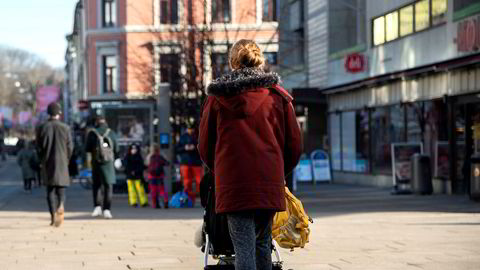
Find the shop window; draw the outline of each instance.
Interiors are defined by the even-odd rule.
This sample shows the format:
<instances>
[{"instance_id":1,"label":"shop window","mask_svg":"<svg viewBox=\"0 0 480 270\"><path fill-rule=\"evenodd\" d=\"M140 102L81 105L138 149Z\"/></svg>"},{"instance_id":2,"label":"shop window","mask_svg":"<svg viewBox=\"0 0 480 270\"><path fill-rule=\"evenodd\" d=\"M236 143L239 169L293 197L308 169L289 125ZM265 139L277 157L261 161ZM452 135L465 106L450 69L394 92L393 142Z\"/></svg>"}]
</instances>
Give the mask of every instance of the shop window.
<instances>
[{"instance_id":1,"label":"shop window","mask_svg":"<svg viewBox=\"0 0 480 270\"><path fill-rule=\"evenodd\" d=\"M342 167L344 171L355 171L356 151L356 146L355 131L352 130L353 127L355 127L355 112L342 112L342 119L341 123L342 133L341 140L342 138Z\"/></svg>"},{"instance_id":2,"label":"shop window","mask_svg":"<svg viewBox=\"0 0 480 270\"><path fill-rule=\"evenodd\" d=\"M374 19L373 24L373 41L374 45L379 45L385 43L385 17L384 16Z\"/></svg>"},{"instance_id":3,"label":"shop window","mask_svg":"<svg viewBox=\"0 0 480 270\"><path fill-rule=\"evenodd\" d=\"M174 24L178 23L178 13L177 0L161 0L160 5L160 23L163 24Z\"/></svg>"},{"instance_id":4,"label":"shop window","mask_svg":"<svg viewBox=\"0 0 480 270\"><path fill-rule=\"evenodd\" d=\"M455 110L455 126L456 140L455 144L456 158L456 164L455 162L456 170L456 180L458 181L458 185L462 190L465 181L468 176L468 173L466 163L467 149L465 144L466 138L466 110L464 105L458 105Z\"/></svg>"},{"instance_id":5,"label":"shop window","mask_svg":"<svg viewBox=\"0 0 480 270\"><path fill-rule=\"evenodd\" d=\"M435 25L442 23L446 21L447 4L447 0L432 0L432 24Z\"/></svg>"},{"instance_id":6,"label":"shop window","mask_svg":"<svg viewBox=\"0 0 480 270\"><path fill-rule=\"evenodd\" d=\"M422 142L422 137L424 125L423 108L423 102L418 102L414 103L407 104L407 142Z\"/></svg>"},{"instance_id":7,"label":"shop window","mask_svg":"<svg viewBox=\"0 0 480 270\"><path fill-rule=\"evenodd\" d=\"M369 150L370 146L369 119L369 112L364 110L355 112L356 142L356 159L355 166L356 164L355 170L358 172L369 173L369 163L370 157Z\"/></svg>"},{"instance_id":8,"label":"shop window","mask_svg":"<svg viewBox=\"0 0 480 270\"><path fill-rule=\"evenodd\" d=\"M405 124L404 126L405 116L403 107L399 105L377 108L372 112L371 121L371 133L375 135L371 141L372 145L372 164L374 173L383 174L392 174L391 153L391 144L397 142L405 142Z\"/></svg>"},{"instance_id":9,"label":"shop window","mask_svg":"<svg viewBox=\"0 0 480 270\"><path fill-rule=\"evenodd\" d=\"M415 31L420 31L425 29L429 27L430 25L430 9L429 0L423 0L416 3L415 4Z\"/></svg>"},{"instance_id":10,"label":"shop window","mask_svg":"<svg viewBox=\"0 0 480 270\"><path fill-rule=\"evenodd\" d=\"M110 93L108 94L114 93L118 91L117 80L117 57L114 55L104 55L102 61L103 59L102 67L103 65L103 87L104 93Z\"/></svg>"},{"instance_id":11,"label":"shop window","mask_svg":"<svg viewBox=\"0 0 480 270\"><path fill-rule=\"evenodd\" d=\"M211 15L212 13L212 22L217 23L226 23L231 21L231 15L230 0L212 0L211 5L212 10Z\"/></svg>"},{"instance_id":12,"label":"shop window","mask_svg":"<svg viewBox=\"0 0 480 270\"><path fill-rule=\"evenodd\" d=\"M225 74L229 71L228 59L228 55L225 53L212 53L211 59L212 61L212 73L213 79L215 79Z\"/></svg>"},{"instance_id":13,"label":"shop window","mask_svg":"<svg viewBox=\"0 0 480 270\"><path fill-rule=\"evenodd\" d=\"M425 126L422 128L424 145L424 153L430 156L434 172L440 172L441 177L448 178L448 160L442 162L442 160L446 154L448 155L448 137L447 116L446 107L443 100L424 101L424 115L423 117ZM442 158L442 151L445 152L447 149L447 153L444 152Z\"/></svg>"},{"instance_id":14,"label":"shop window","mask_svg":"<svg viewBox=\"0 0 480 270\"><path fill-rule=\"evenodd\" d=\"M262 21L268 22L273 21L277 21L277 16L276 12L277 8L277 1L275 0L263 0L263 8Z\"/></svg>"},{"instance_id":15,"label":"shop window","mask_svg":"<svg viewBox=\"0 0 480 270\"><path fill-rule=\"evenodd\" d=\"M342 134L341 138L342 154L342 171L359 172L368 172L369 133L368 112L364 111L355 111L351 112L342 112ZM351 127L355 127L354 131Z\"/></svg>"},{"instance_id":16,"label":"shop window","mask_svg":"<svg viewBox=\"0 0 480 270\"><path fill-rule=\"evenodd\" d=\"M398 11L395 11L390 13L385 16L386 26L386 41L391 41L398 38Z\"/></svg>"},{"instance_id":17,"label":"shop window","mask_svg":"<svg viewBox=\"0 0 480 270\"><path fill-rule=\"evenodd\" d=\"M400 21L400 36L405 36L410 34L413 33L413 28L414 24L413 23L413 5L411 5L400 9L399 19Z\"/></svg>"},{"instance_id":18,"label":"shop window","mask_svg":"<svg viewBox=\"0 0 480 270\"><path fill-rule=\"evenodd\" d=\"M116 21L116 0L103 0L102 3L103 3L102 8L102 13L103 27L112 27L115 25Z\"/></svg>"},{"instance_id":19,"label":"shop window","mask_svg":"<svg viewBox=\"0 0 480 270\"><path fill-rule=\"evenodd\" d=\"M330 133L331 153L332 165L332 169L335 170L341 170L341 132L340 128L341 114L333 113L329 116Z\"/></svg>"}]
</instances>

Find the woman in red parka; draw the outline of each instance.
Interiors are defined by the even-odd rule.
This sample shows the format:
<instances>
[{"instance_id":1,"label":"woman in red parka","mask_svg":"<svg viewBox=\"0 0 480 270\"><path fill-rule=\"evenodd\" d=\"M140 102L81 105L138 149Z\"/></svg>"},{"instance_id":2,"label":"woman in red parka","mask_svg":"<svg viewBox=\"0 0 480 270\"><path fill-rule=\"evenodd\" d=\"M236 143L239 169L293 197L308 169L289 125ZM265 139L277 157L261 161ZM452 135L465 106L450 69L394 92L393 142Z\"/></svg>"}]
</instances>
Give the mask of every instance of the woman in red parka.
<instances>
[{"instance_id":1,"label":"woman in red parka","mask_svg":"<svg viewBox=\"0 0 480 270\"><path fill-rule=\"evenodd\" d=\"M216 214L223 213L227 214L230 235L234 246L237 270L271 269L271 229L274 212L285 211L284 179L286 174L292 171L298 162L302 149L302 141L301 134L292 103L292 97L279 85L280 81L278 74L263 72L265 59L258 45L253 40L240 40L233 45L229 57L229 64L232 71L212 82L207 88L208 97L205 104L200 124L199 142L198 147L201 158L208 168L212 170L215 176Z\"/></svg>"}]
</instances>

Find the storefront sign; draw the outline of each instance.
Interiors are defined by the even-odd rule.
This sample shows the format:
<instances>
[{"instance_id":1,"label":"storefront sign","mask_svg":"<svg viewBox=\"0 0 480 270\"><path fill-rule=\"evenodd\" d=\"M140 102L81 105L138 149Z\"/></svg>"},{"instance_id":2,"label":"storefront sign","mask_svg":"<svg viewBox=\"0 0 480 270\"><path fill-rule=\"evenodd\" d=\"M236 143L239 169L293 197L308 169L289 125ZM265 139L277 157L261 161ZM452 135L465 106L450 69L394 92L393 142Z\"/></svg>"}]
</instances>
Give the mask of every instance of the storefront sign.
<instances>
[{"instance_id":1,"label":"storefront sign","mask_svg":"<svg viewBox=\"0 0 480 270\"><path fill-rule=\"evenodd\" d=\"M448 179L449 177L449 146L448 141L438 141L436 145L435 160L435 177L444 179Z\"/></svg>"},{"instance_id":2,"label":"storefront sign","mask_svg":"<svg viewBox=\"0 0 480 270\"><path fill-rule=\"evenodd\" d=\"M322 150L316 150L311 153L311 158L313 170L313 177L314 181L331 181L330 164L329 160L328 153Z\"/></svg>"},{"instance_id":3,"label":"storefront sign","mask_svg":"<svg viewBox=\"0 0 480 270\"><path fill-rule=\"evenodd\" d=\"M412 171L411 164L411 157L415 154L419 153L423 153L423 146L421 142L414 142L410 143L393 143L391 146L392 163L393 173L393 185L402 188L401 185L410 185Z\"/></svg>"},{"instance_id":4,"label":"storefront sign","mask_svg":"<svg viewBox=\"0 0 480 270\"><path fill-rule=\"evenodd\" d=\"M302 182L308 181L312 181L313 177L312 172L312 167L311 160L304 154L303 154L298 164L294 170L294 181L304 181Z\"/></svg>"},{"instance_id":5,"label":"storefront sign","mask_svg":"<svg viewBox=\"0 0 480 270\"><path fill-rule=\"evenodd\" d=\"M462 21L457 24L457 39L456 37L457 50L460 52L469 52L478 51L480 48L480 16L476 16L478 17L473 17L466 19Z\"/></svg>"},{"instance_id":6,"label":"storefront sign","mask_svg":"<svg viewBox=\"0 0 480 270\"><path fill-rule=\"evenodd\" d=\"M365 55L357 53L352 53L354 54L350 54L346 55L344 65L346 71L351 73L355 73L362 72L366 70L367 63Z\"/></svg>"}]
</instances>

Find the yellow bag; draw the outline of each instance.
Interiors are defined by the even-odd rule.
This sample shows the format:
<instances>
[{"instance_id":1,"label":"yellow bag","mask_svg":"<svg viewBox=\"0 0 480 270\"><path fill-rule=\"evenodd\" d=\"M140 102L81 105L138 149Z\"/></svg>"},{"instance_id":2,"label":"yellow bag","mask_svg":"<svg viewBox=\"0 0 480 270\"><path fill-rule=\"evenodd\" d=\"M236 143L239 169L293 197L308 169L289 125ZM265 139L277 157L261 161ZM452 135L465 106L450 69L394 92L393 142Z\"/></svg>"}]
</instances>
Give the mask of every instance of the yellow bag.
<instances>
[{"instance_id":1,"label":"yellow bag","mask_svg":"<svg viewBox=\"0 0 480 270\"><path fill-rule=\"evenodd\" d=\"M277 212L274 217L272 227L272 236L276 241L280 247L293 250L295 247L299 247L303 248L309 241L309 237L310 231L309 226L309 222L313 223L313 221L306 213L300 200L298 199L291 193L287 187L285 187L286 206L286 211L282 212Z\"/></svg>"}]
</instances>

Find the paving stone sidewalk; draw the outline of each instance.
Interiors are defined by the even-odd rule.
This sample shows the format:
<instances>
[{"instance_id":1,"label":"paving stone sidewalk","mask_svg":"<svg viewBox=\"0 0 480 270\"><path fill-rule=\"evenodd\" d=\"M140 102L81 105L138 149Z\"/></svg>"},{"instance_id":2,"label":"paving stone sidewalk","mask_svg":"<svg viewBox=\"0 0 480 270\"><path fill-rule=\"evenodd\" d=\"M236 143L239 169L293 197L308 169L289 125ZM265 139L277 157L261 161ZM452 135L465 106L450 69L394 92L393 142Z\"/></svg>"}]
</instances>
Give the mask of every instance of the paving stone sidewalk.
<instances>
[{"instance_id":1,"label":"paving stone sidewalk","mask_svg":"<svg viewBox=\"0 0 480 270\"><path fill-rule=\"evenodd\" d=\"M303 201L308 212L314 219L312 226L311 241L305 248L293 251L281 250L285 269L305 270L338 269L480 269L480 204L471 202L464 196L391 196L387 190L343 185L300 186L297 194ZM61 228L50 228L44 189L37 189L31 194L17 192L0 207L0 270L107 269L169 269L184 270L203 269L203 253L193 245L193 232L201 225L203 210L199 207L191 209L170 209L132 208L127 205L127 196L115 195L112 212L114 220L91 219L91 193L76 184L67 190L66 220Z\"/></svg>"}]
</instances>

